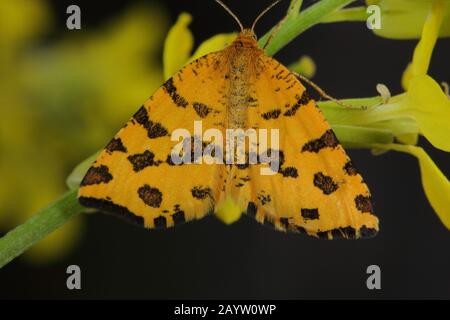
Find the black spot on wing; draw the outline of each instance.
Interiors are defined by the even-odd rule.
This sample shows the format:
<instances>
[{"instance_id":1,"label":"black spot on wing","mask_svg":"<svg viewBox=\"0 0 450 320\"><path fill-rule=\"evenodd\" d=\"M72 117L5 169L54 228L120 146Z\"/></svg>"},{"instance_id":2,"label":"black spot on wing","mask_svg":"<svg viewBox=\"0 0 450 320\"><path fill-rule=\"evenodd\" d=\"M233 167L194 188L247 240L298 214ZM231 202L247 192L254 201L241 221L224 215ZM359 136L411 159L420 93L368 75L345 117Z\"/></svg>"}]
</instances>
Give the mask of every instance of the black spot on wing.
<instances>
[{"instance_id":1,"label":"black spot on wing","mask_svg":"<svg viewBox=\"0 0 450 320\"><path fill-rule=\"evenodd\" d=\"M115 138L111 140L105 148L106 152L110 154L115 151L122 152L127 152L127 150L122 141L120 138Z\"/></svg>"},{"instance_id":2,"label":"black spot on wing","mask_svg":"<svg viewBox=\"0 0 450 320\"><path fill-rule=\"evenodd\" d=\"M283 114L283 115L288 117L293 116L295 115L298 109L302 106L307 104L311 99L308 93L304 90L301 97L297 100L297 102L286 111Z\"/></svg>"},{"instance_id":3,"label":"black spot on wing","mask_svg":"<svg viewBox=\"0 0 450 320\"><path fill-rule=\"evenodd\" d=\"M143 217L136 215L129 211L126 207L116 204L110 200L100 199L89 197L80 197L78 200L81 205L88 207L97 209L101 211L118 217L138 226L144 226L144 221Z\"/></svg>"},{"instance_id":4,"label":"black spot on wing","mask_svg":"<svg viewBox=\"0 0 450 320\"><path fill-rule=\"evenodd\" d=\"M146 110L145 106L141 106L141 107L133 116L134 119L140 124L144 126L149 121L148 116L147 110Z\"/></svg>"},{"instance_id":5,"label":"black spot on wing","mask_svg":"<svg viewBox=\"0 0 450 320\"><path fill-rule=\"evenodd\" d=\"M314 178L313 180L314 186L315 186L321 190L326 195L328 195L332 193L338 189L338 185L334 182L332 178L323 174L322 172L317 172L319 173L314 174Z\"/></svg>"},{"instance_id":6,"label":"black spot on wing","mask_svg":"<svg viewBox=\"0 0 450 320\"><path fill-rule=\"evenodd\" d=\"M188 104L187 100L185 98L178 94L176 86L174 84L173 78L171 78L165 82L163 86L165 90L171 98L174 103L178 106L181 107L186 108Z\"/></svg>"},{"instance_id":7,"label":"black spot on wing","mask_svg":"<svg viewBox=\"0 0 450 320\"><path fill-rule=\"evenodd\" d=\"M155 161L154 158L155 157L154 153L148 150L147 149L144 153L131 155L127 157L127 158L132 165L135 172L138 172L149 166L157 166L162 162L160 161Z\"/></svg>"},{"instance_id":8,"label":"black spot on wing","mask_svg":"<svg viewBox=\"0 0 450 320\"><path fill-rule=\"evenodd\" d=\"M307 91L305 89L302 94L302 95L299 100L298 100L301 105L305 105L308 104L311 99L311 98Z\"/></svg>"},{"instance_id":9,"label":"black spot on wing","mask_svg":"<svg viewBox=\"0 0 450 320\"><path fill-rule=\"evenodd\" d=\"M363 213L373 213L373 208L370 196L359 195L357 196L356 196L354 200L355 202L356 208Z\"/></svg>"},{"instance_id":10,"label":"black spot on wing","mask_svg":"<svg viewBox=\"0 0 450 320\"><path fill-rule=\"evenodd\" d=\"M258 194L257 198L261 204L262 205L264 206L265 205L271 202L271 198L270 194L267 194L261 193L259 194Z\"/></svg>"},{"instance_id":11,"label":"black spot on wing","mask_svg":"<svg viewBox=\"0 0 450 320\"><path fill-rule=\"evenodd\" d=\"M162 201L162 197L163 195L159 189L152 187L147 184L146 184L141 187L137 191L139 196L145 204L146 204L151 207L157 208L161 206L160 205Z\"/></svg>"},{"instance_id":12,"label":"black spot on wing","mask_svg":"<svg viewBox=\"0 0 450 320\"><path fill-rule=\"evenodd\" d=\"M168 133L167 129L163 127L160 123L155 123L150 121L149 124L149 126L147 128L148 133L148 137L152 139L160 137L166 136Z\"/></svg>"},{"instance_id":13,"label":"black spot on wing","mask_svg":"<svg viewBox=\"0 0 450 320\"><path fill-rule=\"evenodd\" d=\"M318 208L302 208L301 211L301 216L306 220L314 220L319 219L319 212Z\"/></svg>"},{"instance_id":14,"label":"black spot on wing","mask_svg":"<svg viewBox=\"0 0 450 320\"><path fill-rule=\"evenodd\" d=\"M298 172L296 168L294 167L287 167L279 170L279 172L284 176L282 177L286 177L297 178L298 176Z\"/></svg>"},{"instance_id":15,"label":"black spot on wing","mask_svg":"<svg viewBox=\"0 0 450 320\"><path fill-rule=\"evenodd\" d=\"M195 186L195 187L191 189L192 196L197 199L199 200L203 200L209 197L210 198L212 198L212 191L211 189L207 187Z\"/></svg>"},{"instance_id":16,"label":"black spot on wing","mask_svg":"<svg viewBox=\"0 0 450 320\"><path fill-rule=\"evenodd\" d=\"M348 160L344 166L343 168L346 173L351 176L357 175L358 173L352 161L350 160Z\"/></svg>"},{"instance_id":17,"label":"black spot on wing","mask_svg":"<svg viewBox=\"0 0 450 320\"><path fill-rule=\"evenodd\" d=\"M261 117L266 120L273 119L277 119L281 113L281 110L279 109L275 109L261 114Z\"/></svg>"},{"instance_id":18,"label":"black spot on wing","mask_svg":"<svg viewBox=\"0 0 450 320\"><path fill-rule=\"evenodd\" d=\"M172 157L170 153L167 157L166 162L168 165L173 166L180 166L184 164L183 162L179 163L180 164L176 164L172 161Z\"/></svg>"},{"instance_id":19,"label":"black spot on wing","mask_svg":"<svg viewBox=\"0 0 450 320\"><path fill-rule=\"evenodd\" d=\"M147 134L149 138L153 139L164 136L168 135L168 133L167 129L160 124L149 119L148 113L145 107L143 105L134 116L133 116L135 120L147 130Z\"/></svg>"},{"instance_id":20,"label":"black spot on wing","mask_svg":"<svg viewBox=\"0 0 450 320\"><path fill-rule=\"evenodd\" d=\"M89 168L80 185L80 186L95 185L93 184L108 183L111 179L112 181L113 177L109 171L108 167L104 165L99 165L101 166L95 167L93 166Z\"/></svg>"},{"instance_id":21,"label":"black spot on wing","mask_svg":"<svg viewBox=\"0 0 450 320\"><path fill-rule=\"evenodd\" d=\"M331 129L328 129L320 138L312 140L304 144L301 151L304 152L311 152L318 153L321 149L326 148L335 148L339 143L334 133Z\"/></svg>"},{"instance_id":22,"label":"black spot on wing","mask_svg":"<svg viewBox=\"0 0 450 320\"><path fill-rule=\"evenodd\" d=\"M201 118L205 118L212 110L213 109L204 104L198 102L194 102L193 105L193 107L197 114Z\"/></svg>"},{"instance_id":23,"label":"black spot on wing","mask_svg":"<svg viewBox=\"0 0 450 320\"><path fill-rule=\"evenodd\" d=\"M293 167L284 167L285 160L285 156L283 151L281 150L268 149L267 152L267 157L271 157L272 153L273 152L278 151L278 156L275 160L271 160L274 162L278 162L278 170L277 172L281 174L284 177L297 178L299 174L297 168ZM264 163L262 159L264 158L262 152L259 156L259 163ZM271 165L272 167L272 162Z\"/></svg>"}]
</instances>

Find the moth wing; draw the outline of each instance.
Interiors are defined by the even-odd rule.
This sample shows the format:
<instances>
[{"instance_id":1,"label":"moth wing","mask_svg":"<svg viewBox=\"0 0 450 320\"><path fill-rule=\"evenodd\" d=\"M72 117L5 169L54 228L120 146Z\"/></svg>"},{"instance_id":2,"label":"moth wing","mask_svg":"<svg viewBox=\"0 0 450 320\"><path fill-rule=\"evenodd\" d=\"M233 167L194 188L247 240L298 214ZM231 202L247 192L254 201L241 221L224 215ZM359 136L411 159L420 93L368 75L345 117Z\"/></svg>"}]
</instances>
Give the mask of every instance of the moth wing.
<instances>
[{"instance_id":1,"label":"moth wing","mask_svg":"<svg viewBox=\"0 0 450 320\"><path fill-rule=\"evenodd\" d=\"M182 222L200 218L213 210L222 190L223 182L223 166L206 164L175 164L170 156L172 148L177 142L171 141L171 134L177 129L185 129L192 134L194 130L194 121L201 120L203 129L223 127L225 111L219 92L225 90L226 84L220 66L225 64L223 55L219 52L207 55L187 65L170 79L150 98L116 135L100 154L82 181L78 196L81 204L118 215L148 228L160 228L172 226Z\"/></svg>"},{"instance_id":2,"label":"moth wing","mask_svg":"<svg viewBox=\"0 0 450 320\"><path fill-rule=\"evenodd\" d=\"M339 238L361 238L374 236L378 230L378 218L373 214L370 193L361 176L357 172L342 146L338 142L332 130L314 101L308 97L304 87L290 71L271 57L263 56L261 60L261 71L252 88L256 107L248 107L248 126L263 129L279 129L279 168L275 175L262 175L261 169L269 166L264 164L250 165L244 170L235 169L236 175L236 182L233 189L234 197L242 205L248 205L247 213L254 216L259 222L271 225L280 230L295 231L326 239Z\"/></svg>"}]
</instances>

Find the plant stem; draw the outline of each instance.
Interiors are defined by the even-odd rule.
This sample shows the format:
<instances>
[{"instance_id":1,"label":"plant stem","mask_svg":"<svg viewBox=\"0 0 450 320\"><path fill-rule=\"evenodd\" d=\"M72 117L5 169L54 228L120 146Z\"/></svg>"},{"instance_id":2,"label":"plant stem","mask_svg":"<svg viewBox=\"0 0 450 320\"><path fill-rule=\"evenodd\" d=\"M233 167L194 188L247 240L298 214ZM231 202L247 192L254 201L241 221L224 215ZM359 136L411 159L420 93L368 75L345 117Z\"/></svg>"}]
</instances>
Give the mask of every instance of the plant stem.
<instances>
[{"instance_id":1,"label":"plant stem","mask_svg":"<svg viewBox=\"0 0 450 320\"><path fill-rule=\"evenodd\" d=\"M321 23L347 22L349 21L358 22L364 22L368 19L368 15L366 11L366 7L354 7L356 8L341 9L343 10L336 11L326 16L323 20L322 18Z\"/></svg>"},{"instance_id":2,"label":"plant stem","mask_svg":"<svg viewBox=\"0 0 450 320\"><path fill-rule=\"evenodd\" d=\"M333 12L340 9L356 0L323 0L309 7L297 15L293 15L294 18L288 18L279 28L266 49L266 53L270 56L272 56L303 32L314 25L320 22L324 17ZM275 27L273 27L270 31L263 36L259 41L259 45L263 47Z\"/></svg>"},{"instance_id":3,"label":"plant stem","mask_svg":"<svg viewBox=\"0 0 450 320\"><path fill-rule=\"evenodd\" d=\"M76 196L78 190L72 190L67 192L61 197L51 204L34 215L24 223L12 230L0 239L0 268L21 254L31 246L67 222L72 218L85 210L78 202Z\"/></svg>"}]
</instances>

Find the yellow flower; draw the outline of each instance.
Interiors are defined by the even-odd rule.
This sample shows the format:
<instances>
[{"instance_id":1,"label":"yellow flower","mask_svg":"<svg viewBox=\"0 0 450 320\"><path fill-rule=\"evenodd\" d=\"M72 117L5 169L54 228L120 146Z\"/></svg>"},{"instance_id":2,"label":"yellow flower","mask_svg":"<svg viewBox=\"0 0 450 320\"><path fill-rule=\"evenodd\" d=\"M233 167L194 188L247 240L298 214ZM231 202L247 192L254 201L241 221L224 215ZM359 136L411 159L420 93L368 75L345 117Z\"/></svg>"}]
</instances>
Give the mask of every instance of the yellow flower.
<instances>
[{"instance_id":1,"label":"yellow flower","mask_svg":"<svg viewBox=\"0 0 450 320\"><path fill-rule=\"evenodd\" d=\"M186 13L181 13L178 18L177 22L170 29L165 41L163 54L164 78L167 79L184 66L190 55L194 43L194 39L192 34L188 28L188 26L192 20L191 14Z\"/></svg>"},{"instance_id":2,"label":"yellow flower","mask_svg":"<svg viewBox=\"0 0 450 320\"><path fill-rule=\"evenodd\" d=\"M405 94L397 96L392 103L380 106L379 113L384 113L384 119L399 117L410 118L417 122L419 133L425 136L435 147L450 153L450 142L449 138L450 124L450 100L436 81L427 74L432 54L447 7L442 1L434 1L424 25L421 38L415 49L412 62L405 72L402 81L407 90ZM434 163L422 148L410 145L392 144L376 145L379 149L392 150L409 153L417 158L419 162L424 190L432 206L445 226L450 230L450 182Z\"/></svg>"},{"instance_id":3,"label":"yellow flower","mask_svg":"<svg viewBox=\"0 0 450 320\"><path fill-rule=\"evenodd\" d=\"M435 2L431 9L431 13L424 24L422 36L414 51L413 60L406 70L402 78L403 86L407 89L406 93L393 98L392 100L376 109L369 115L374 120L388 120L398 118L408 118L416 121L419 129L419 133L425 136L435 147L445 151L450 152L450 141L448 138L448 131L450 127L450 100L437 82L427 74L430 61L443 19L446 6L441 2Z\"/></svg>"},{"instance_id":4,"label":"yellow flower","mask_svg":"<svg viewBox=\"0 0 450 320\"><path fill-rule=\"evenodd\" d=\"M424 25L421 39L415 49L408 82L406 79L407 94L400 102L399 109L414 118L419 125L420 131L434 146L450 153L450 142L448 138L450 129L450 100L436 81L427 75L431 57L444 17L448 12L448 6L441 1L435 1L432 6L431 11ZM411 146L397 146L389 146L393 150L409 153L417 158L419 162L424 190L432 206L445 226L450 230L450 183L422 148Z\"/></svg>"}]
</instances>

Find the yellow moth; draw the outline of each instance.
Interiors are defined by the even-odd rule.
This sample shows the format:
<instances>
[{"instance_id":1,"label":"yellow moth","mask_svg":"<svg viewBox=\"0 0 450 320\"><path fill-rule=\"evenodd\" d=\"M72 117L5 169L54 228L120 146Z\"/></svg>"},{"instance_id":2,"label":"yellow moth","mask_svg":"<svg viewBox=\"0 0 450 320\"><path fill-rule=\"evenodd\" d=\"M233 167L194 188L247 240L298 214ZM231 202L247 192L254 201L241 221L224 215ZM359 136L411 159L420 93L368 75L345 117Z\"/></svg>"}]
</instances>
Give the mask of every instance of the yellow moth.
<instances>
[{"instance_id":1,"label":"yellow moth","mask_svg":"<svg viewBox=\"0 0 450 320\"><path fill-rule=\"evenodd\" d=\"M258 46L253 29L244 29L240 23L241 32L234 42L221 51L208 54L190 63L168 80L144 104L108 144L88 171L80 186L79 199L81 204L121 216L147 228L166 228L214 213L231 221L242 212L254 217L259 222L270 225L279 230L299 232L325 239L342 238L362 238L374 236L378 230L378 219L373 213L369 190L335 136L332 130L298 78L279 62L268 56ZM174 146L181 143L173 140L173 134L181 128L193 133L197 122L201 122L202 130L215 129L225 137L229 129L278 130L278 149L266 147L257 153L277 153L277 165L271 174L260 174L268 163L249 163L250 153L244 153L245 161L236 163L191 160L189 164L173 162ZM212 156L222 161L225 146L213 140L196 143L197 135L187 139L182 139L182 143L189 142L178 152L183 155L195 154L193 145L200 146L200 154L213 145L218 148Z\"/></svg>"}]
</instances>

